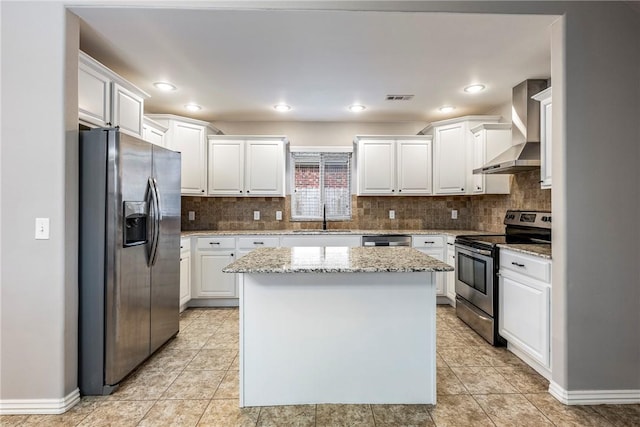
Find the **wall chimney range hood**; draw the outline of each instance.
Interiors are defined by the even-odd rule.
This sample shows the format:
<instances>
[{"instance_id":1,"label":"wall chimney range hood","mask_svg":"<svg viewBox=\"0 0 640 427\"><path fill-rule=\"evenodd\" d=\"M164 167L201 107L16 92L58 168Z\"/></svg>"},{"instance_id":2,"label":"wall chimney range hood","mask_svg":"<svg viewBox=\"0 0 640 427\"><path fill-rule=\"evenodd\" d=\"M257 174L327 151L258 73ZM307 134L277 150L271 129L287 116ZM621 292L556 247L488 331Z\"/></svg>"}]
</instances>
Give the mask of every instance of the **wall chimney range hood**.
<instances>
[{"instance_id":1,"label":"wall chimney range hood","mask_svg":"<svg viewBox=\"0 0 640 427\"><path fill-rule=\"evenodd\" d=\"M534 95L547 88L547 80L531 80L524 81L513 88L512 97L512 147L488 162L480 168L472 170L474 174L512 174L540 168L540 115L539 102L530 98Z\"/></svg>"}]
</instances>

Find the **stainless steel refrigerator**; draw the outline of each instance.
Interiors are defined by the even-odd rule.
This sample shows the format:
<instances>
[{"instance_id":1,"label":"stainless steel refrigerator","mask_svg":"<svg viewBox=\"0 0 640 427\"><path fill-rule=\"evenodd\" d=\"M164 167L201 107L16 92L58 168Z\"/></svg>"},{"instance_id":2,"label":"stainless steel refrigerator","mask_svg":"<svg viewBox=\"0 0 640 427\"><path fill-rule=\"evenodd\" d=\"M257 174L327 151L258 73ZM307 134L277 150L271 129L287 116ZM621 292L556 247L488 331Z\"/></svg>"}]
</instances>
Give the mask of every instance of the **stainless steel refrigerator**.
<instances>
[{"instance_id":1,"label":"stainless steel refrigerator","mask_svg":"<svg viewBox=\"0 0 640 427\"><path fill-rule=\"evenodd\" d=\"M80 132L80 206L79 293L79 385L82 395L102 395L111 393L122 379L178 332L179 324L180 192L180 154L127 135L114 128L100 128Z\"/></svg>"}]
</instances>

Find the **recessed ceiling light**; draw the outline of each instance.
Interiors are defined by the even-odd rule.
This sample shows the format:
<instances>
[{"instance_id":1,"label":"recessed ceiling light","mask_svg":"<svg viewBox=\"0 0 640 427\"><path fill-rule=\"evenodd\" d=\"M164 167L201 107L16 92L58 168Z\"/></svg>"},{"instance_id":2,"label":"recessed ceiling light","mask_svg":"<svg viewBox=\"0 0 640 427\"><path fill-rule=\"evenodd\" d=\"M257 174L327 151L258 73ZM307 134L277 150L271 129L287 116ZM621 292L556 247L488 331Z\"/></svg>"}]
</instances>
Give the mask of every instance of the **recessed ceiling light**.
<instances>
[{"instance_id":1,"label":"recessed ceiling light","mask_svg":"<svg viewBox=\"0 0 640 427\"><path fill-rule=\"evenodd\" d=\"M452 111L455 110L455 107L451 106L443 106L439 108L439 111L443 113L447 113Z\"/></svg>"},{"instance_id":2,"label":"recessed ceiling light","mask_svg":"<svg viewBox=\"0 0 640 427\"><path fill-rule=\"evenodd\" d=\"M360 112L366 109L367 108L363 105L358 104L354 104L352 105L351 105L347 108L352 112Z\"/></svg>"},{"instance_id":3,"label":"recessed ceiling light","mask_svg":"<svg viewBox=\"0 0 640 427\"><path fill-rule=\"evenodd\" d=\"M468 93L476 93L481 91L485 89L485 86L481 84L472 84L474 85L470 85L464 88L464 91Z\"/></svg>"},{"instance_id":4,"label":"recessed ceiling light","mask_svg":"<svg viewBox=\"0 0 640 427\"><path fill-rule=\"evenodd\" d=\"M280 103L282 104L278 104L273 107L276 111L282 112L286 112L291 110L291 106L284 104Z\"/></svg>"},{"instance_id":5,"label":"recessed ceiling light","mask_svg":"<svg viewBox=\"0 0 640 427\"><path fill-rule=\"evenodd\" d=\"M153 85L158 89L162 91L173 91L177 89L176 86L170 83L166 82L155 82Z\"/></svg>"},{"instance_id":6,"label":"recessed ceiling light","mask_svg":"<svg viewBox=\"0 0 640 427\"><path fill-rule=\"evenodd\" d=\"M201 106L193 103L190 103L183 106L188 110L193 112L201 110L202 108Z\"/></svg>"}]
</instances>

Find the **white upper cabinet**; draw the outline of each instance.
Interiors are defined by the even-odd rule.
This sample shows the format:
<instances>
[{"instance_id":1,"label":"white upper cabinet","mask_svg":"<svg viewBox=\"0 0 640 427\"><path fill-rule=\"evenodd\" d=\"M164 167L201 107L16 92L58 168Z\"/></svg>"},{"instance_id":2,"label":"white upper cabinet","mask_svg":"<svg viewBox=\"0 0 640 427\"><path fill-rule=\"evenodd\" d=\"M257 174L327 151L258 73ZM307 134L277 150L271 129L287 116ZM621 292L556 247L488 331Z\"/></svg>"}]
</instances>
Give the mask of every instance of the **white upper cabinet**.
<instances>
[{"instance_id":1,"label":"white upper cabinet","mask_svg":"<svg viewBox=\"0 0 640 427\"><path fill-rule=\"evenodd\" d=\"M79 118L82 123L91 126L119 126L122 132L141 138L143 137L143 116L144 100L150 96L83 52L79 52L78 91Z\"/></svg>"},{"instance_id":2,"label":"white upper cabinet","mask_svg":"<svg viewBox=\"0 0 640 427\"><path fill-rule=\"evenodd\" d=\"M540 117L541 159L541 167L540 172L541 188L546 189L551 188L552 184L552 96L552 88L550 87L531 97L534 99L540 101Z\"/></svg>"},{"instance_id":3,"label":"white upper cabinet","mask_svg":"<svg viewBox=\"0 0 640 427\"><path fill-rule=\"evenodd\" d=\"M266 196L268 195L284 197L285 184L285 145L283 139L253 139L246 141L245 164L245 187L247 195L258 196Z\"/></svg>"},{"instance_id":4,"label":"white upper cabinet","mask_svg":"<svg viewBox=\"0 0 640 427\"><path fill-rule=\"evenodd\" d=\"M285 149L287 141L285 136L209 136L208 196L268 196L285 197Z\"/></svg>"},{"instance_id":5,"label":"white upper cabinet","mask_svg":"<svg viewBox=\"0 0 640 427\"><path fill-rule=\"evenodd\" d=\"M357 165L359 173L358 186L358 195L387 195L395 192L395 140L366 140L360 140L358 144L358 158Z\"/></svg>"},{"instance_id":6,"label":"white upper cabinet","mask_svg":"<svg viewBox=\"0 0 640 427\"><path fill-rule=\"evenodd\" d=\"M496 123L500 120L501 116L466 116L458 118L431 123L422 133L433 135L433 193L437 195L452 194L473 194L473 182L472 166L475 160L473 149L474 138L470 128L482 123Z\"/></svg>"},{"instance_id":7,"label":"white upper cabinet","mask_svg":"<svg viewBox=\"0 0 640 427\"><path fill-rule=\"evenodd\" d=\"M473 136L473 163L470 171L481 167L489 161L508 149L511 145L511 124L507 123L484 123L471 129ZM473 194L510 194L510 175L496 174L489 175L483 174L471 174L471 189Z\"/></svg>"},{"instance_id":8,"label":"white upper cabinet","mask_svg":"<svg viewBox=\"0 0 640 427\"><path fill-rule=\"evenodd\" d=\"M432 159L431 146L431 137L419 136L359 136L355 138L357 143L358 195L420 195L431 194Z\"/></svg>"},{"instance_id":9,"label":"white upper cabinet","mask_svg":"<svg viewBox=\"0 0 640 427\"><path fill-rule=\"evenodd\" d=\"M465 137L466 131L466 127L463 122L434 128L434 153L435 161L434 174L435 194L465 194L467 191L467 168L466 156L468 144Z\"/></svg>"},{"instance_id":10,"label":"white upper cabinet","mask_svg":"<svg viewBox=\"0 0 640 427\"><path fill-rule=\"evenodd\" d=\"M81 52L80 53L78 81L78 96L79 116L80 120L96 126L103 127L108 126L111 122L111 95L110 91L111 79L94 65L96 62Z\"/></svg>"},{"instance_id":11,"label":"white upper cabinet","mask_svg":"<svg viewBox=\"0 0 640 427\"><path fill-rule=\"evenodd\" d=\"M431 194L432 190L432 146L430 138L423 140L397 140L397 184L398 192L404 195Z\"/></svg>"},{"instance_id":12,"label":"white upper cabinet","mask_svg":"<svg viewBox=\"0 0 640 427\"><path fill-rule=\"evenodd\" d=\"M142 137L144 99L117 83L113 81L112 86L112 103L113 101L112 117L113 123L117 126L119 126L121 131L132 135Z\"/></svg>"},{"instance_id":13,"label":"white upper cabinet","mask_svg":"<svg viewBox=\"0 0 640 427\"><path fill-rule=\"evenodd\" d=\"M243 170L245 141L237 140L215 139L217 140L209 140L208 185L208 195L216 195L239 196L244 194L244 177Z\"/></svg>"},{"instance_id":14,"label":"white upper cabinet","mask_svg":"<svg viewBox=\"0 0 640 427\"><path fill-rule=\"evenodd\" d=\"M168 129L157 122L147 117L144 117L143 124L143 140L144 140L158 146L165 147L166 145L165 140L165 136Z\"/></svg>"},{"instance_id":15,"label":"white upper cabinet","mask_svg":"<svg viewBox=\"0 0 640 427\"><path fill-rule=\"evenodd\" d=\"M206 122L189 118L171 115L151 114L147 117L157 122L168 129L165 138L165 147L181 153L181 193L185 195L206 195L207 189L207 135L217 131Z\"/></svg>"}]
</instances>

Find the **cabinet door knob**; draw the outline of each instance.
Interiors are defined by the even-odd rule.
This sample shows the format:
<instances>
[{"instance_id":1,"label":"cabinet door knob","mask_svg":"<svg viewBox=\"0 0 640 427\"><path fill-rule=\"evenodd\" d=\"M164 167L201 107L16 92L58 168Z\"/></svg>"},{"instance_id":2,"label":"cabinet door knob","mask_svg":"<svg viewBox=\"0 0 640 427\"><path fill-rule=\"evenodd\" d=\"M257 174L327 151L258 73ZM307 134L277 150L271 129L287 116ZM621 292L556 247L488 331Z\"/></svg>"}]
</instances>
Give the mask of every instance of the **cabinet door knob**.
<instances>
[{"instance_id":1,"label":"cabinet door knob","mask_svg":"<svg viewBox=\"0 0 640 427\"><path fill-rule=\"evenodd\" d=\"M247 192L247 194L251 192L249 190L245 191Z\"/></svg>"},{"instance_id":2,"label":"cabinet door knob","mask_svg":"<svg viewBox=\"0 0 640 427\"><path fill-rule=\"evenodd\" d=\"M511 264L516 266L519 267L524 268L525 266L525 265L520 263L514 262L511 263Z\"/></svg>"},{"instance_id":3,"label":"cabinet door knob","mask_svg":"<svg viewBox=\"0 0 640 427\"><path fill-rule=\"evenodd\" d=\"M241 191L240 189L240 193L243 193L242 189Z\"/></svg>"},{"instance_id":4,"label":"cabinet door knob","mask_svg":"<svg viewBox=\"0 0 640 427\"><path fill-rule=\"evenodd\" d=\"M201 192L204 193L205 191L206 190L202 189Z\"/></svg>"},{"instance_id":5,"label":"cabinet door knob","mask_svg":"<svg viewBox=\"0 0 640 427\"><path fill-rule=\"evenodd\" d=\"M464 188L461 188L461 191L464 191Z\"/></svg>"},{"instance_id":6,"label":"cabinet door knob","mask_svg":"<svg viewBox=\"0 0 640 427\"><path fill-rule=\"evenodd\" d=\"M394 188L393 190L392 188L391 192L395 192Z\"/></svg>"},{"instance_id":7,"label":"cabinet door knob","mask_svg":"<svg viewBox=\"0 0 640 427\"><path fill-rule=\"evenodd\" d=\"M400 188L398 192L401 192L402 190Z\"/></svg>"}]
</instances>

